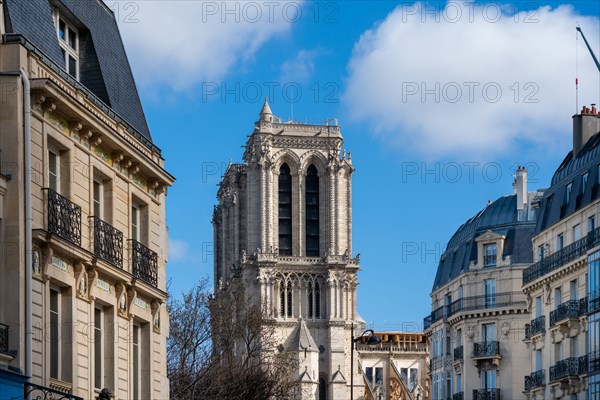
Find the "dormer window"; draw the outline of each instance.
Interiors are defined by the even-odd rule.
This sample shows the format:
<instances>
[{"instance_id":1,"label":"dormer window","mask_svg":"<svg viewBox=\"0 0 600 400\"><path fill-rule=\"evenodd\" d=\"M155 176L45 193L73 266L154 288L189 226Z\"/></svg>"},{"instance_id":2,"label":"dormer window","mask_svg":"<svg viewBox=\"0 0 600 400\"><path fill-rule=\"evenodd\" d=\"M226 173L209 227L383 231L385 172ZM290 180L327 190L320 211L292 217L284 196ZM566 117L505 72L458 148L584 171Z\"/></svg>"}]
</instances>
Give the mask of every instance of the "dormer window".
<instances>
[{"instance_id":1,"label":"dormer window","mask_svg":"<svg viewBox=\"0 0 600 400\"><path fill-rule=\"evenodd\" d=\"M496 266L497 252L497 245L495 244L488 244L484 246L484 267L489 267Z\"/></svg>"},{"instance_id":2,"label":"dormer window","mask_svg":"<svg viewBox=\"0 0 600 400\"><path fill-rule=\"evenodd\" d=\"M572 189L572 182L568 184L567 183L566 188L565 205L568 205L570 202L571 195Z\"/></svg>"},{"instance_id":3,"label":"dormer window","mask_svg":"<svg viewBox=\"0 0 600 400\"><path fill-rule=\"evenodd\" d=\"M57 11L55 11L54 19L62 55L64 62L64 68L71 76L77 80L79 79L79 34L77 29L73 25L66 21L62 15Z\"/></svg>"}]
</instances>

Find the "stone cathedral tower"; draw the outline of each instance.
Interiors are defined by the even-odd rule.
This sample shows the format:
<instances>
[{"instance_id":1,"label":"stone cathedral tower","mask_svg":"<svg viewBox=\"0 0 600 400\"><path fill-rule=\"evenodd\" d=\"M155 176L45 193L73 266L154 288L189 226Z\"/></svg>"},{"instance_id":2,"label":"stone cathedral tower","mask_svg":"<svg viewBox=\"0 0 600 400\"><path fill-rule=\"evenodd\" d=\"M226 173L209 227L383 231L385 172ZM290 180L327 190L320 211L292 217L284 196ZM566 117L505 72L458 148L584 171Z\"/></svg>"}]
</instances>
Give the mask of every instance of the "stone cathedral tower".
<instances>
[{"instance_id":1,"label":"stone cathedral tower","mask_svg":"<svg viewBox=\"0 0 600 400\"><path fill-rule=\"evenodd\" d=\"M265 101L259 120L247 142L242 164L230 164L220 185L213 218L215 249L215 290L232 278L242 278L249 298L263 305L275 324L280 341L277 350L297 352L299 362L298 379L302 381L304 399L347 400L350 396L351 325L357 322L356 299L357 275L360 260L352 257L351 178L354 171L349 153L341 150L343 141L338 125L311 125L292 122L282 123ZM355 398L359 399L364 387L357 363L354 367Z\"/></svg>"}]
</instances>

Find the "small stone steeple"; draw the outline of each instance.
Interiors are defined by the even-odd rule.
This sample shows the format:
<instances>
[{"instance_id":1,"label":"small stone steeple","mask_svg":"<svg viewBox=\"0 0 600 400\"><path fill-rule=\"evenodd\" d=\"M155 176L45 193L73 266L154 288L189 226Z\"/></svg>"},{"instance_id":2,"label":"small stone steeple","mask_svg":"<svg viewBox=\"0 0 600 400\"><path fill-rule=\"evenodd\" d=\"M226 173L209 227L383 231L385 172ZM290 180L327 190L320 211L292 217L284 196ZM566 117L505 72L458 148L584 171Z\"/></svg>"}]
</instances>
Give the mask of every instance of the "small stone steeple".
<instances>
[{"instance_id":1,"label":"small stone steeple","mask_svg":"<svg viewBox=\"0 0 600 400\"><path fill-rule=\"evenodd\" d=\"M265 97L265 101L263 106L260 112L260 121L263 121L272 122L273 118L273 115L270 107L268 103L268 97Z\"/></svg>"}]
</instances>

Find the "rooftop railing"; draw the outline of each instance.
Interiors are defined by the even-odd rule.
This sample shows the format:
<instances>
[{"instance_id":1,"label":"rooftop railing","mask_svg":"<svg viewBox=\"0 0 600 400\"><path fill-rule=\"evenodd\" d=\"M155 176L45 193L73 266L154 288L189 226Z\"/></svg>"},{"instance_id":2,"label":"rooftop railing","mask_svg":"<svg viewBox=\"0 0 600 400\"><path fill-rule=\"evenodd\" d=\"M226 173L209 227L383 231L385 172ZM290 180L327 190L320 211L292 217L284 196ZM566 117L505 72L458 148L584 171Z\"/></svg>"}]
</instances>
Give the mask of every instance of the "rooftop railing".
<instances>
[{"instance_id":1,"label":"rooftop railing","mask_svg":"<svg viewBox=\"0 0 600 400\"><path fill-rule=\"evenodd\" d=\"M560 250L552 254L545 257L524 270L523 271L523 284L529 283L559 268L565 264L585 254L590 249L599 245L600 243L600 228L596 228L596 229L588 233L586 237L580 239L574 242Z\"/></svg>"}]
</instances>

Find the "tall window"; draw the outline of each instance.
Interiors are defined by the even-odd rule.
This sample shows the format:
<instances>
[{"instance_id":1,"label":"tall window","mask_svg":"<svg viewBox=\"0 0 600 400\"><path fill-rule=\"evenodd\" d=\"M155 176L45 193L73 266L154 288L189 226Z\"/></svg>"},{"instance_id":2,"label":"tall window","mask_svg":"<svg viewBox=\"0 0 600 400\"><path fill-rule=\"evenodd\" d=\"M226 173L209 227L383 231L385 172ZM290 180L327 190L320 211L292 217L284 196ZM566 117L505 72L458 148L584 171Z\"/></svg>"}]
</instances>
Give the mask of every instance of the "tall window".
<instances>
[{"instance_id":1,"label":"tall window","mask_svg":"<svg viewBox=\"0 0 600 400\"><path fill-rule=\"evenodd\" d=\"M485 267L494 266L496 265L497 253L497 248L496 244L488 244L484 246L484 265Z\"/></svg>"},{"instance_id":2,"label":"tall window","mask_svg":"<svg viewBox=\"0 0 600 400\"><path fill-rule=\"evenodd\" d=\"M140 347L140 327L137 323L133 325L133 335L132 339L133 353L132 352L133 360L133 399L140 399L140 383L141 371L140 354L141 356Z\"/></svg>"},{"instance_id":3,"label":"tall window","mask_svg":"<svg viewBox=\"0 0 600 400\"><path fill-rule=\"evenodd\" d=\"M77 29L73 25L69 23L56 11L54 16L57 33L59 40L59 44L64 62L65 70L74 78L78 80L79 78L79 34Z\"/></svg>"},{"instance_id":4,"label":"tall window","mask_svg":"<svg viewBox=\"0 0 600 400\"><path fill-rule=\"evenodd\" d=\"M286 256L292 256L292 179L289 166L287 164L283 164L280 168L279 175L279 187L278 191L279 199L279 255Z\"/></svg>"},{"instance_id":5,"label":"tall window","mask_svg":"<svg viewBox=\"0 0 600 400\"><path fill-rule=\"evenodd\" d=\"M305 201L306 213L306 255L316 257L320 255L319 248L319 179L317 170L315 166L311 165L307 170L306 181Z\"/></svg>"},{"instance_id":6,"label":"tall window","mask_svg":"<svg viewBox=\"0 0 600 400\"><path fill-rule=\"evenodd\" d=\"M591 232L593 232L595 229L595 216L592 216L588 218L588 233Z\"/></svg>"},{"instance_id":7,"label":"tall window","mask_svg":"<svg viewBox=\"0 0 600 400\"><path fill-rule=\"evenodd\" d=\"M555 310L562 302L562 288L563 287L559 286L554 289L554 294Z\"/></svg>"},{"instance_id":8,"label":"tall window","mask_svg":"<svg viewBox=\"0 0 600 400\"><path fill-rule=\"evenodd\" d=\"M572 186L572 182L566 185L565 199L565 203L563 204L568 205L569 203L571 198Z\"/></svg>"},{"instance_id":9,"label":"tall window","mask_svg":"<svg viewBox=\"0 0 600 400\"><path fill-rule=\"evenodd\" d=\"M319 400L327 400L327 384L325 379L321 378L319 380Z\"/></svg>"},{"instance_id":10,"label":"tall window","mask_svg":"<svg viewBox=\"0 0 600 400\"><path fill-rule=\"evenodd\" d=\"M289 282L285 283L282 283L280 289L280 317L292 317L293 306L292 308L293 303L292 284Z\"/></svg>"},{"instance_id":11,"label":"tall window","mask_svg":"<svg viewBox=\"0 0 600 400\"><path fill-rule=\"evenodd\" d=\"M60 373L61 369L61 342L60 338L61 328L61 317L60 315L61 311L60 307L61 299L61 295L58 289L52 288L50 291L50 377L57 379L61 379Z\"/></svg>"},{"instance_id":12,"label":"tall window","mask_svg":"<svg viewBox=\"0 0 600 400\"><path fill-rule=\"evenodd\" d=\"M573 241L577 241L577 240L581 239L581 226L578 224L573 227Z\"/></svg>"},{"instance_id":13,"label":"tall window","mask_svg":"<svg viewBox=\"0 0 600 400\"><path fill-rule=\"evenodd\" d=\"M562 250L564 246L564 235L565 234L561 233L557 235L556 242L556 251Z\"/></svg>"},{"instance_id":14,"label":"tall window","mask_svg":"<svg viewBox=\"0 0 600 400\"><path fill-rule=\"evenodd\" d=\"M138 201L134 199L131 204L131 238L143 244L147 244L148 239L147 230L147 206Z\"/></svg>"},{"instance_id":15,"label":"tall window","mask_svg":"<svg viewBox=\"0 0 600 400\"><path fill-rule=\"evenodd\" d=\"M60 155L57 149L53 148L48 149L48 187L56 192L60 192Z\"/></svg>"},{"instance_id":16,"label":"tall window","mask_svg":"<svg viewBox=\"0 0 600 400\"><path fill-rule=\"evenodd\" d=\"M93 182L93 196L94 216L98 218L102 219L104 218L103 211L103 199L104 193L103 182L95 179Z\"/></svg>"},{"instance_id":17,"label":"tall window","mask_svg":"<svg viewBox=\"0 0 600 400\"><path fill-rule=\"evenodd\" d=\"M320 318L320 310L321 304L320 299L321 295L320 290L320 286L318 282L309 282L308 291L308 318Z\"/></svg>"},{"instance_id":18,"label":"tall window","mask_svg":"<svg viewBox=\"0 0 600 400\"><path fill-rule=\"evenodd\" d=\"M488 280L484 280L484 284L485 306L487 307L494 307L496 304L496 280L494 279L486 279Z\"/></svg>"},{"instance_id":19,"label":"tall window","mask_svg":"<svg viewBox=\"0 0 600 400\"><path fill-rule=\"evenodd\" d=\"M570 293L569 294L569 299L572 300L577 300L578 297L577 292L578 284L577 279L570 281L569 288Z\"/></svg>"},{"instance_id":20,"label":"tall window","mask_svg":"<svg viewBox=\"0 0 600 400\"><path fill-rule=\"evenodd\" d=\"M103 330L103 309L96 307L94 310L94 387L98 390L103 388L104 367Z\"/></svg>"},{"instance_id":21,"label":"tall window","mask_svg":"<svg viewBox=\"0 0 600 400\"><path fill-rule=\"evenodd\" d=\"M585 193L588 181L589 173L587 172L582 175L582 187L581 192L582 194Z\"/></svg>"},{"instance_id":22,"label":"tall window","mask_svg":"<svg viewBox=\"0 0 600 400\"><path fill-rule=\"evenodd\" d=\"M483 336L482 338L484 342L493 342L497 340L496 327L497 326L493 323L488 323L490 324L483 324L482 327L482 332Z\"/></svg>"},{"instance_id":23,"label":"tall window","mask_svg":"<svg viewBox=\"0 0 600 400\"><path fill-rule=\"evenodd\" d=\"M490 369L492 370L487 370L482 373L482 389L486 389L487 390L496 388L496 383L497 371L494 369Z\"/></svg>"}]
</instances>

